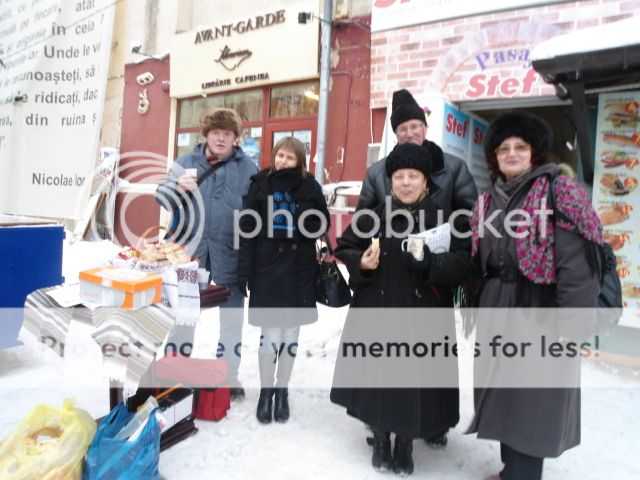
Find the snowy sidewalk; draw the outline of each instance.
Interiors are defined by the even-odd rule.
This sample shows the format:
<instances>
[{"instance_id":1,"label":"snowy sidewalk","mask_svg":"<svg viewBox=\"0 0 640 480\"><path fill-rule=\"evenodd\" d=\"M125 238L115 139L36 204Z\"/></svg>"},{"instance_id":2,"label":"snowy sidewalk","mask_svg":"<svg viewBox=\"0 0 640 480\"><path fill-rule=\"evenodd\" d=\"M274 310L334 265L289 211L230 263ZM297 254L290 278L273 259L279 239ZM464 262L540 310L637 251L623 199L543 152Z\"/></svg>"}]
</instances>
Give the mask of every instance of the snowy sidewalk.
<instances>
[{"instance_id":1,"label":"snowy sidewalk","mask_svg":"<svg viewBox=\"0 0 640 480\"><path fill-rule=\"evenodd\" d=\"M318 375L331 377L343 318L326 318L301 330L299 360L294 371L290 396L292 415L287 424L259 425L254 416L258 393L251 385L257 386L257 353L258 329L247 326L244 338L245 352L240 376L248 388L246 400L232 404L228 417L217 423L196 421L201 432L161 453L160 472L168 479L208 480L212 478L234 479L257 478L263 480L289 478L322 479L350 478L357 479L380 478L370 465L371 451L365 441L366 431L361 423L347 416L344 410L330 403L328 390L295 389L296 383L304 383ZM582 444L561 456L545 462L545 479L634 480L640 477L636 448L640 430L640 380L635 373L624 375L587 363L582 370L584 379L605 378L607 384L615 383L620 388L583 390ZM35 355L24 346L0 351L0 408L3 413L0 422L0 436L4 436L38 402L60 405L65 397L75 397L78 406L99 417L108 411L107 382L98 378L88 387L72 380L84 375L79 365L62 367L62 362L53 362L45 355ZM472 416L472 391L461 391L461 422L451 434L446 450L430 450L420 439L414 442L416 468L413 478L450 479L482 479L500 469L498 444L463 434ZM196 338L215 340L218 315L212 315L199 326ZM204 342L195 353L205 356L213 343ZM94 369L98 366L87 361L83 368Z\"/></svg>"}]
</instances>

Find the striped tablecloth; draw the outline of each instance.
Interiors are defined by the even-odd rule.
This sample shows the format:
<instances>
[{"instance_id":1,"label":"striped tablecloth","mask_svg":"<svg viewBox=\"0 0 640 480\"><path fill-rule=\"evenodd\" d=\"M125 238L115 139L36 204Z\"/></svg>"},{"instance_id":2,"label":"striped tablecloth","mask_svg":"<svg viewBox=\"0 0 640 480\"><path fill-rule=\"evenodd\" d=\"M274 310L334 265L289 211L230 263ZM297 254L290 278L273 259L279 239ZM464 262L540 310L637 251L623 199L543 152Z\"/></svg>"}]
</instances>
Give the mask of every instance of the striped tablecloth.
<instances>
[{"instance_id":1,"label":"striped tablecloth","mask_svg":"<svg viewBox=\"0 0 640 480\"><path fill-rule=\"evenodd\" d=\"M107 307L102 307L90 310L85 307L62 307L46 294L48 288L35 291L26 298L23 324L19 334L19 340L26 344L44 344L50 347L60 356L64 358L64 347L71 320L90 322L94 329L91 336L101 348L104 368L104 372L110 379L123 384L125 397L134 394L144 374L149 368L175 321L171 313L165 306L154 305L135 310Z\"/></svg>"},{"instance_id":2,"label":"striped tablecloth","mask_svg":"<svg viewBox=\"0 0 640 480\"><path fill-rule=\"evenodd\" d=\"M70 324L72 320L85 322L93 326L92 337L101 348L104 368L104 372L110 379L123 385L124 389L123 396L127 398L135 393L143 376L150 367L170 330L176 322L171 310L160 303L136 310L131 310L112 307L101 307L91 310L83 306L64 308L46 293L56 287L37 290L26 297L23 323L18 339L27 344L44 344L50 347L60 356L64 358L64 347ZM215 307L225 302L231 292L222 286L211 285L207 290L201 292L201 307Z\"/></svg>"}]
</instances>

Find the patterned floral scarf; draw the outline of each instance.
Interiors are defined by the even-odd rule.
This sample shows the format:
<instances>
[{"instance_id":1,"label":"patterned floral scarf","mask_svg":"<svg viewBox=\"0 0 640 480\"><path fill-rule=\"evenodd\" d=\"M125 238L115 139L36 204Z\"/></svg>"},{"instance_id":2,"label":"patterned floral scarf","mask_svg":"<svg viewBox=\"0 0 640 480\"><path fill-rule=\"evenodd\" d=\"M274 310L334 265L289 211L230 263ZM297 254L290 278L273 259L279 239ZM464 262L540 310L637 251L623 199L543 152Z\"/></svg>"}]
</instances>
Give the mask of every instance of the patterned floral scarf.
<instances>
[{"instance_id":1,"label":"patterned floral scarf","mask_svg":"<svg viewBox=\"0 0 640 480\"><path fill-rule=\"evenodd\" d=\"M531 222L515 227L516 237L515 242L518 265L521 272L527 279L536 284L556 284L555 233L556 227L579 234L591 242L603 245L602 226L600 220L591 206L591 202L582 186L574 180L562 175L556 177L554 192L556 206L571 222L558 219L553 223L551 216L539 214L544 202L546 210L551 208L549 201L550 175L540 175L533 183L519 208L529 214ZM484 192L475 204L471 221L472 237L472 258L477 254L480 242L480 223L487 215L491 197L490 192Z\"/></svg>"}]
</instances>

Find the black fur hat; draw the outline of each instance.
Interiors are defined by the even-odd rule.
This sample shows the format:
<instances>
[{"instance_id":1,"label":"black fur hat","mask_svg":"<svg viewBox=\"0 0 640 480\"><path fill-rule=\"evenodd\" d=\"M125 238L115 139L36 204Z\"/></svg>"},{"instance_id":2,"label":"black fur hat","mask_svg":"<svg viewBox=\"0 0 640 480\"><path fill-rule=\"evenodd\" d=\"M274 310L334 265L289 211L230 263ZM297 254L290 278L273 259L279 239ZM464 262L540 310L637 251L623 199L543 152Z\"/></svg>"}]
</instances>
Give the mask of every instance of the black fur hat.
<instances>
[{"instance_id":1,"label":"black fur hat","mask_svg":"<svg viewBox=\"0 0 640 480\"><path fill-rule=\"evenodd\" d=\"M397 144L389 154L386 159L386 172L388 177L391 177L393 173L397 170L405 168L411 168L421 171L429 179L432 166L432 161L426 150L419 146L412 143L405 143L403 144Z\"/></svg>"},{"instance_id":2,"label":"black fur hat","mask_svg":"<svg viewBox=\"0 0 640 480\"><path fill-rule=\"evenodd\" d=\"M393 92L392 103L392 111L390 119L391 125L394 132L398 126L406 121L414 119L421 120L426 124L426 118L424 110L420 107L410 92L404 89Z\"/></svg>"},{"instance_id":3,"label":"black fur hat","mask_svg":"<svg viewBox=\"0 0 640 480\"><path fill-rule=\"evenodd\" d=\"M518 137L530 144L535 151L539 154L544 155L551 151L553 143L553 133L547 122L543 119L535 115L524 112L512 111L501 115L493 120L489 126L485 136L484 150L486 157L494 152L504 140L510 137Z\"/></svg>"}]
</instances>

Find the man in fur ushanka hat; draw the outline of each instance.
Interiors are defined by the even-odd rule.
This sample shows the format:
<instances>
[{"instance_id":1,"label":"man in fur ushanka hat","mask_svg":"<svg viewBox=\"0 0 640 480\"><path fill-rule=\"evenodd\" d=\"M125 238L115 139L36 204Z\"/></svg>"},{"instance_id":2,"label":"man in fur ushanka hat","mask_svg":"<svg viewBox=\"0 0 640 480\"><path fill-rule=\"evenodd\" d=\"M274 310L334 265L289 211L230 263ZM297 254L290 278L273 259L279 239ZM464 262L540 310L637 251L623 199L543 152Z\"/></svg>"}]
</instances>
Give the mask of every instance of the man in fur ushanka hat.
<instances>
[{"instance_id":1,"label":"man in fur ushanka hat","mask_svg":"<svg viewBox=\"0 0 640 480\"><path fill-rule=\"evenodd\" d=\"M233 293L220 307L220 336L217 350L227 365L228 380L233 399L244 399L244 391L238 379L242 337L244 299L246 294L240 286L238 275L238 250L233 248L234 238L234 211L241 206L243 197L248 191L251 177L258 172L257 166L237 144L242 132L241 118L234 109L213 107L204 112L200 124L203 141L196 146L194 150L179 157L171 168L166 179L157 189L156 200L165 208L173 212L174 225L180 225L175 220L181 217L188 225L181 239L174 238L186 247L210 273L210 277L217 285L223 285ZM170 334L167 342L183 355L190 355L193 345L195 326L176 325ZM199 237L198 231L204 224L204 229ZM195 200L198 196L202 197L200 202ZM195 175L186 169L196 171Z\"/></svg>"}]
</instances>

